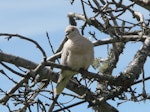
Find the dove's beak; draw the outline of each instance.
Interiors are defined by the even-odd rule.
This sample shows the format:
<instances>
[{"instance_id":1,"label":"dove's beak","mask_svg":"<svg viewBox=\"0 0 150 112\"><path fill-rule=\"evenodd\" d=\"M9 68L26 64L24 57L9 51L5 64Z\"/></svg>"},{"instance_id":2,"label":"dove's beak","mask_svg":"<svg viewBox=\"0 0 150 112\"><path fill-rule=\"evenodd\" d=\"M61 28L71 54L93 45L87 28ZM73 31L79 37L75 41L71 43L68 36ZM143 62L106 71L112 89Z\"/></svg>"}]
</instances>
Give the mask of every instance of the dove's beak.
<instances>
[{"instance_id":1,"label":"dove's beak","mask_svg":"<svg viewBox=\"0 0 150 112\"><path fill-rule=\"evenodd\" d=\"M67 31L65 36L67 37L69 35L69 31L68 33Z\"/></svg>"}]
</instances>

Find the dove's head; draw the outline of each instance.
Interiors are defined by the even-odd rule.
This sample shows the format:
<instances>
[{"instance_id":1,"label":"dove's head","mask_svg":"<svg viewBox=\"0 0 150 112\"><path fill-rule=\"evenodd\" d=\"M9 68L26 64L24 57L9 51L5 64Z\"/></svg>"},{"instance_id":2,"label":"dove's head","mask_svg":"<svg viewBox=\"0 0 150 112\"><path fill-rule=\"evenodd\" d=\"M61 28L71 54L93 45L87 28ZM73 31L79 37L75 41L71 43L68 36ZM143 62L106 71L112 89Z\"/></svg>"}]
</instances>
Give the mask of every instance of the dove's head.
<instances>
[{"instance_id":1,"label":"dove's head","mask_svg":"<svg viewBox=\"0 0 150 112\"><path fill-rule=\"evenodd\" d=\"M72 38L78 36L76 35L80 35L80 34L76 26L70 26L72 25L68 26L67 26L65 31L66 33L67 38L71 39Z\"/></svg>"}]
</instances>

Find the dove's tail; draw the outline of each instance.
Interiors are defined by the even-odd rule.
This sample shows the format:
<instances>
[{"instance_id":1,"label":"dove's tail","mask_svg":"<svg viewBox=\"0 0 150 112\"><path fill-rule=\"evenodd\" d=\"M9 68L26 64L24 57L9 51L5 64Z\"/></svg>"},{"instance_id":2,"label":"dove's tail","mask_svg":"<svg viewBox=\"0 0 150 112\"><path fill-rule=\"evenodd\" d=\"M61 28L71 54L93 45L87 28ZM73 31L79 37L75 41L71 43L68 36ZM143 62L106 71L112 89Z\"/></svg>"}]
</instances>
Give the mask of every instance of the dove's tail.
<instances>
[{"instance_id":1,"label":"dove's tail","mask_svg":"<svg viewBox=\"0 0 150 112\"><path fill-rule=\"evenodd\" d=\"M58 80L57 85L54 91L56 93L54 94L58 94L57 95L61 93L66 86L69 81L71 77L71 74L70 76L66 75L68 76L62 76L62 73Z\"/></svg>"}]
</instances>

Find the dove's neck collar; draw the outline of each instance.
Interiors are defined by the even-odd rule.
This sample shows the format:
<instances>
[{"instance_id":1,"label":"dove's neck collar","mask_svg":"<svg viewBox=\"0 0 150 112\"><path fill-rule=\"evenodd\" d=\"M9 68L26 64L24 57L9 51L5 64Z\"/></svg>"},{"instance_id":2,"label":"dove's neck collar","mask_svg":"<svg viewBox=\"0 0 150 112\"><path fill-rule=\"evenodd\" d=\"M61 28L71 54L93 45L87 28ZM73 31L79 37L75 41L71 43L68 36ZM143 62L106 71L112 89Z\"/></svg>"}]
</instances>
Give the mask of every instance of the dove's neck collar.
<instances>
[{"instance_id":1,"label":"dove's neck collar","mask_svg":"<svg viewBox=\"0 0 150 112\"><path fill-rule=\"evenodd\" d=\"M72 32L67 32L66 35L67 38L73 40L81 37L81 36L78 30L77 30L73 32L71 31Z\"/></svg>"}]
</instances>

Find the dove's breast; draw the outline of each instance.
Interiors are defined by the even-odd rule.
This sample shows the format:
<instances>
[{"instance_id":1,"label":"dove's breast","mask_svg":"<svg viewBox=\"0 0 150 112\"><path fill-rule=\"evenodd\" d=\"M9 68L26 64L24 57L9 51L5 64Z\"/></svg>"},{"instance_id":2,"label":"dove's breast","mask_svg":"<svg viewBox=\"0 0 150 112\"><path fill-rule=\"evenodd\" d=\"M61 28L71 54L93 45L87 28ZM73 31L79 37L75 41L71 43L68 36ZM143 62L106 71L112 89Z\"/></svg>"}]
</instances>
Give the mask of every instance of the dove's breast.
<instances>
[{"instance_id":1,"label":"dove's breast","mask_svg":"<svg viewBox=\"0 0 150 112\"><path fill-rule=\"evenodd\" d=\"M85 40L81 40L74 42L69 42L70 46L69 44L68 53L68 57L66 61L67 61L67 65L73 68L78 70L78 69L82 68L87 69L89 66L90 65L92 64L94 56L93 53L94 55L93 51L94 53L93 48L93 46L91 42L85 38L82 38Z\"/></svg>"}]
</instances>

